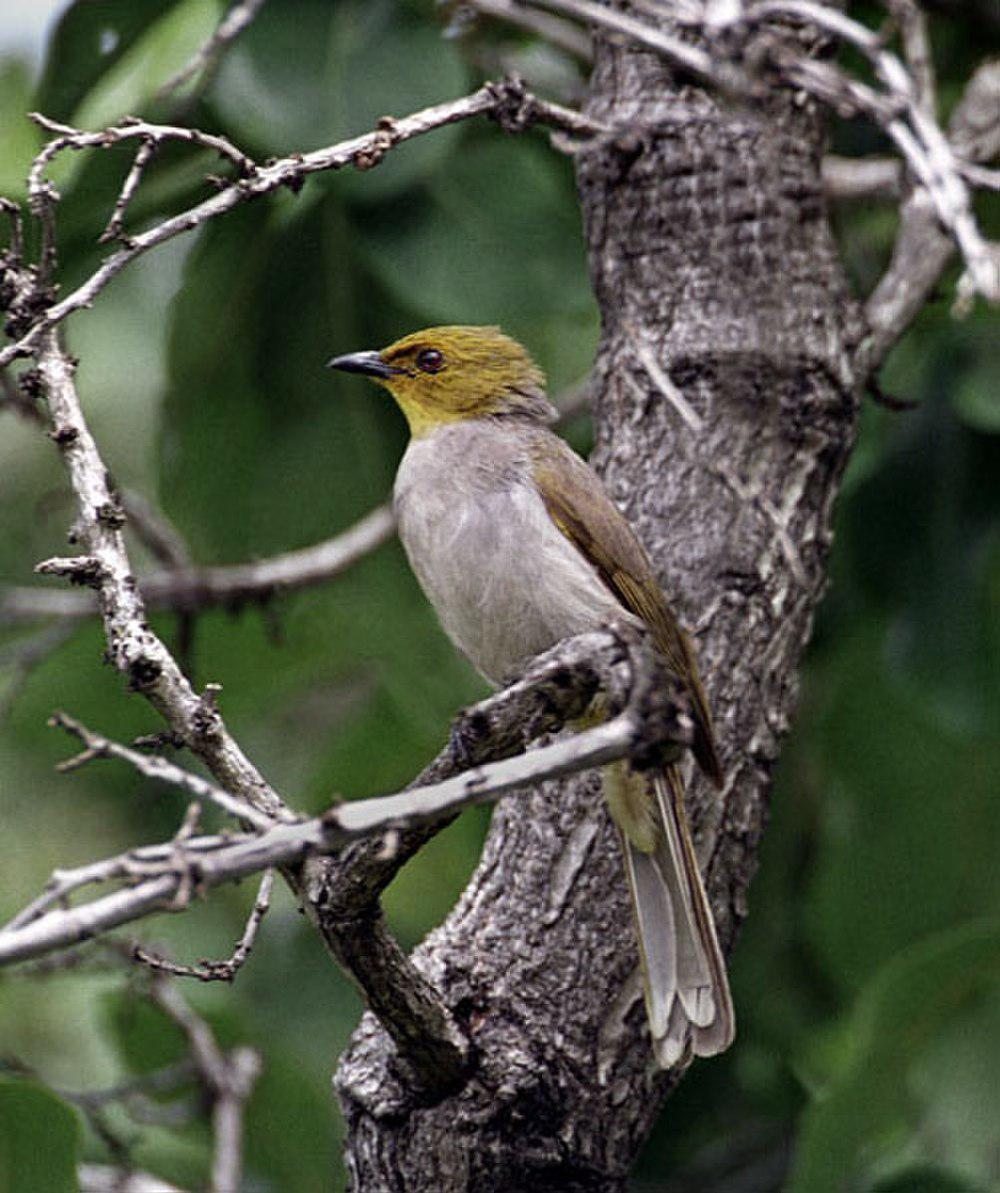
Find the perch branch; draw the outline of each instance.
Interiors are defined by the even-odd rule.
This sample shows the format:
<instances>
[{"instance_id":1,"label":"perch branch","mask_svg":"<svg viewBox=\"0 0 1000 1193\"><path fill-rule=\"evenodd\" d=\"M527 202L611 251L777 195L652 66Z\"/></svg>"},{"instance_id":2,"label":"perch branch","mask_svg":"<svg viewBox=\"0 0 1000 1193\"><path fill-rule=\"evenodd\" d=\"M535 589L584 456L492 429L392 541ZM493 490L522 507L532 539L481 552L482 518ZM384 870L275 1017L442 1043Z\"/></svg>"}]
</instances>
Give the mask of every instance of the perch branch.
<instances>
[{"instance_id":1,"label":"perch branch","mask_svg":"<svg viewBox=\"0 0 1000 1193\"><path fill-rule=\"evenodd\" d=\"M395 794L334 806L321 816L294 823L277 824L259 833L202 836L143 847L71 870L57 871L44 892L0 932L0 963L12 963L72 945L169 905L192 879L200 891L277 866L293 864L315 854L332 853L354 838L382 834L376 850L383 855L377 879L366 873L350 892L356 907L366 907L400 862L401 838L407 831L545 780L629 756L641 765L656 760L665 746L691 743L691 722L679 689L643 643L623 651L620 632L602 631L573 638L540 657L526 678L467 712L460 728L468 749L508 752L523 745L525 732L544 732L584 709L600 686L621 710L607 722L575 736L457 773L454 752L447 749L435 768L451 775ZM122 881L129 885L83 905L55 907L84 886Z\"/></svg>"}]
</instances>

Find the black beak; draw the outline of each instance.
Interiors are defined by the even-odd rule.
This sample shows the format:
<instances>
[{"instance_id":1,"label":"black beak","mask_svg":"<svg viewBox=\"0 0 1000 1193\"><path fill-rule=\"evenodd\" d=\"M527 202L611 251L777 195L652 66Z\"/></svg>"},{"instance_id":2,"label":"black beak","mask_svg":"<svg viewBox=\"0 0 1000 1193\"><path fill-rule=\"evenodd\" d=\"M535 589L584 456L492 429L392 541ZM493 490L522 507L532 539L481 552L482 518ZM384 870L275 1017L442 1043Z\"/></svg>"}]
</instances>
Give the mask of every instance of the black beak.
<instances>
[{"instance_id":1,"label":"black beak","mask_svg":"<svg viewBox=\"0 0 1000 1193\"><path fill-rule=\"evenodd\" d=\"M384 362L379 352L375 351L362 351L333 357L326 363L326 367L352 373L358 373L381 379L388 378L397 371Z\"/></svg>"}]
</instances>

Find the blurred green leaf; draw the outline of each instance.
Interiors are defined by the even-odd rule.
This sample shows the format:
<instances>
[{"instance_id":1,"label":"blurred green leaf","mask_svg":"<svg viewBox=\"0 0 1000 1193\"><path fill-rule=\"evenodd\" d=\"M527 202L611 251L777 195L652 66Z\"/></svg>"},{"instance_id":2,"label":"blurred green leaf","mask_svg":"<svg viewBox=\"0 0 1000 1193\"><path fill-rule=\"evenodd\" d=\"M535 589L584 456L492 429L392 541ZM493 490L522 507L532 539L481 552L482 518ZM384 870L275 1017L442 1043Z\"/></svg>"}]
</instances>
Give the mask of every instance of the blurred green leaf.
<instances>
[{"instance_id":1,"label":"blurred green leaf","mask_svg":"<svg viewBox=\"0 0 1000 1193\"><path fill-rule=\"evenodd\" d=\"M39 132L26 116L30 106L31 81L29 67L17 59L0 60L0 194L16 200L26 197L26 178L34 156L37 152L40 144ZM8 242L8 230L5 226L0 234L0 243Z\"/></svg>"},{"instance_id":2,"label":"blurred green leaf","mask_svg":"<svg viewBox=\"0 0 1000 1193\"><path fill-rule=\"evenodd\" d=\"M940 394L901 428L879 466L850 498L841 519L848 524L853 578L866 599L894 615L891 661L917 698L924 700L946 729L979 733L1000 722L1000 657L995 653L990 613L1000 565L1000 490L991 482L1000 467L1000 438L973 433L961 425Z\"/></svg>"},{"instance_id":3,"label":"blurred green leaf","mask_svg":"<svg viewBox=\"0 0 1000 1193\"><path fill-rule=\"evenodd\" d=\"M1000 1056L1000 921L992 920L963 925L923 942L895 957L862 993L844 1030L848 1046L842 1062L803 1116L789 1193L832 1193L873 1188L888 1164L909 1166L915 1160L937 1166L958 1179L986 1185L992 1182L1000 1129L993 1107L978 1094L965 1098L962 1122L950 1115L950 1131L941 1129L956 1091L975 1089L964 1081L963 1061L982 1071L984 1058ZM974 1045L956 1056L951 1050L932 1056L941 1044L963 1036ZM989 1032L982 1032L984 1010L988 1012ZM940 1075L951 1064L950 1078Z\"/></svg>"},{"instance_id":4,"label":"blurred green leaf","mask_svg":"<svg viewBox=\"0 0 1000 1193\"><path fill-rule=\"evenodd\" d=\"M247 1107L245 1128L247 1177L266 1180L266 1188L294 1190L298 1193L329 1193L337 1167L337 1147L339 1140L333 1119L333 1095L328 1081L307 1072L297 1058L279 1045L268 1047L264 1068ZM334 1060L332 1056L327 1060L331 1069Z\"/></svg>"},{"instance_id":5,"label":"blurred green leaf","mask_svg":"<svg viewBox=\"0 0 1000 1193\"><path fill-rule=\"evenodd\" d=\"M965 357L965 368L959 370L953 399L957 415L971 428L994 435L1000 435L1000 337L997 333L995 316L976 319L975 326L966 328L962 353ZM957 345L949 345L950 352L956 352Z\"/></svg>"},{"instance_id":6,"label":"blurred green leaf","mask_svg":"<svg viewBox=\"0 0 1000 1193\"><path fill-rule=\"evenodd\" d=\"M927 1166L919 1166L905 1170L884 1181L878 1182L873 1188L873 1193L986 1193L986 1187L980 1184L970 1182L951 1173Z\"/></svg>"},{"instance_id":7,"label":"blurred green leaf","mask_svg":"<svg viewBox=\"0 0 1000 1193\"><path fill-rule=\"evenodd\" d=\"M272 0L228 55L212 91L211 102L233 129L241 144L270 155L317 147L371 130L382 115L402 115L463 93L468 76L456 49L423 14L415 14L388 0L347 0L334 6L323 0ZM318 181L317 186L332 186L362 204L405 192L448 156L459 130L446 127L393 151L378 168L361 176L349 170L331 182Z\"/></svg>"},{"instance_id":8,"label":"blurred green leaf","mask_svg":"<svg viewBox=\"0 0 1000 1193\"><path fill-rule=\"evenodd\" d=\"M513 333L532 343L540 325L573 312L580 318L593 308L577 212L567 205L563 169L542 146L530 140L506 141L493 136L480 140L468 137L446 170L438 171L431 183L428 198L404 211L390 206L373 215L359 228L361 249L382 282L400 301L432 322L454 323L501 322Z\"/></svg>"},{"instance_id":9,"label":"blurred green leaf","mask_svg":"<svg viewBox=\"0 0 1000 1193\"><path fill-rule=\"evenodd\" d=\"M54 1094L31 1080L0 1075L0 1188L6 1193L73 1193L77 1188L76 1163L80 1140L80 1130L75 1112Z\"/></svg>"},{"instance_id":10,"label":"blurred green leaf","mask_svg":"<svg viewBox=\"0 0 1000 1193\"><path fill-rule=\"evenodd\" d=\"M221 15L221 7L217 0L180 0L165 7L156 19L146 21L124 49L79 98L72 122L84 128L100 128L125 115L139 114L166 81L189 61L192 56L210 37ZM109 36L106 27L98 32L98 39Z\"/></svg>"},{"instance_id":11,"label":"blurred green leaf","mask_svg":"<svg viewBox=\"0 0 1000 1193\"><path fill-rule=\"evenodd\" d=\"M43 73L38 85L34 107L55 120L68 121L90 91L170 9L181 6L178 0L76 0L62 14L50 39Z\"/></svg>"},{"instance_id":12,"label":"blurred green leaf","mask_svg":"<svg viewBox=\"0 0 1000 1193\"><path fill-rule=\"evenodd\" d=\"M103 997L104 1018L110 1036L125 1067L132 1073L141 1074L152 1072L181 1060L188 1052L187 1043L179 1027L175 1024L147 998L127 988L119 988L108 992Z\"/></svg>"},{"instance_id":13,"label":"blurred green leaf","mask_svg":"<svg viewBox=\"0 0 1000 1193\"><path fill-rule=\"evenodd\" d=\"M324 0L270 0L223 60L210 96L211 103L232 136L247 152L260 155L275 155L316 148L337 138L329 135L329 91L340 84L330 71L331 24L339 7Z\"/></svg>"},{"instance_id":14,"label":"blurred green leaf","mask_svg":"<svg viewBox=\"0 0 1000 1193\"><path fill-rule=\"evenodd\" d=\"M1000 909L1000 889L995 880L994 842L1000 832L1000 806L995 799L1000 757L994 738L961 735L940 721L918 692L901 683L886 664L884 641L875 623L857 625L822 674L824 706L818 725L817 762L824 777L820 815L821 833L810 868L804 909L808 944L830 980L844 992L856 988L897 949L961 920L975 907L982 915Z\"/></svg>"},{"instance_id":15,"label":"blurred green leaf","mask_svg":"<svg viewBox=\"0 0 1000 1193\"><path fill-rule=\"evenodd\" d=\"M454 43L443 38L441 29L427 22L426 17L401 11L391 0L359 0L338 5L333 28L334 39L330 67L332 86L329 90L331 109L330 140L337 140L373 129L381 116L400 116L459 96L469 88L468 75ZM391 152L376 169L366 172L348 171L343 179L344 193L354 201L365 205L397 195L404 200L414 186L451 157L462 129L452 125L408 143Z\"/></svg>"}]
</instances>

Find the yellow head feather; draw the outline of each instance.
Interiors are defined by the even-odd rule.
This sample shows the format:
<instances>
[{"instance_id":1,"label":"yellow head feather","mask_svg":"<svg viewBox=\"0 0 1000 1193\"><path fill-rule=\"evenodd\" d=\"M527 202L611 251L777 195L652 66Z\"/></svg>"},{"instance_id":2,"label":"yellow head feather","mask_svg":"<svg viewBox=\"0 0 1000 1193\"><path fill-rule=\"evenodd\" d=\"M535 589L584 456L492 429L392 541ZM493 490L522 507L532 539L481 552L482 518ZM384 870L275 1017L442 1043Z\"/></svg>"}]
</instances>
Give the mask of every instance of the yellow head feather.
<instances>
[{"instance_id":1,"label":"yellow head feather","mask_svg":"<svg viewBox=\"0 0 1000 1193\"><path fill-rule=\"evenodd\" d=\"M494 326L443 326L428 328L403 337L380 352L367 352L338 357L329 362L330 367L365 373L390 390L407 419L413 436L423 435L443 424L476 417L518 415L540 421L551 421L555 413L544 395L545 378L524 347Z\"/></svg>"}]
</instances>

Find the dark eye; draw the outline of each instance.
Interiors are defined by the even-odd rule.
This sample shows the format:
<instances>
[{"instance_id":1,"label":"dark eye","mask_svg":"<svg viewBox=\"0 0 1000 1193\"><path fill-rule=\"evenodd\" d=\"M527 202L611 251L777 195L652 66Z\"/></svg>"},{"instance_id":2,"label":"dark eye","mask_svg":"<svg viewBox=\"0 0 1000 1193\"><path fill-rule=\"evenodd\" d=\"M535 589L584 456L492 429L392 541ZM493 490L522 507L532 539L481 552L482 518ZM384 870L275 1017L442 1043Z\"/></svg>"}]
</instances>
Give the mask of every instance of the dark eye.
<instances>
[{"instance_id":1,"label":"dark eye","mask_svg":"<svg viewBox=\"0 0 1000 1193\"><path fill-rule=\"evenodd\" d=\"M444 359L443 355L439 350L432 348L428 348L420 351L416 358L416 364L419 369L424 372L433 374L439 372L444 366Z\"/></svg>"}]
</instances>

